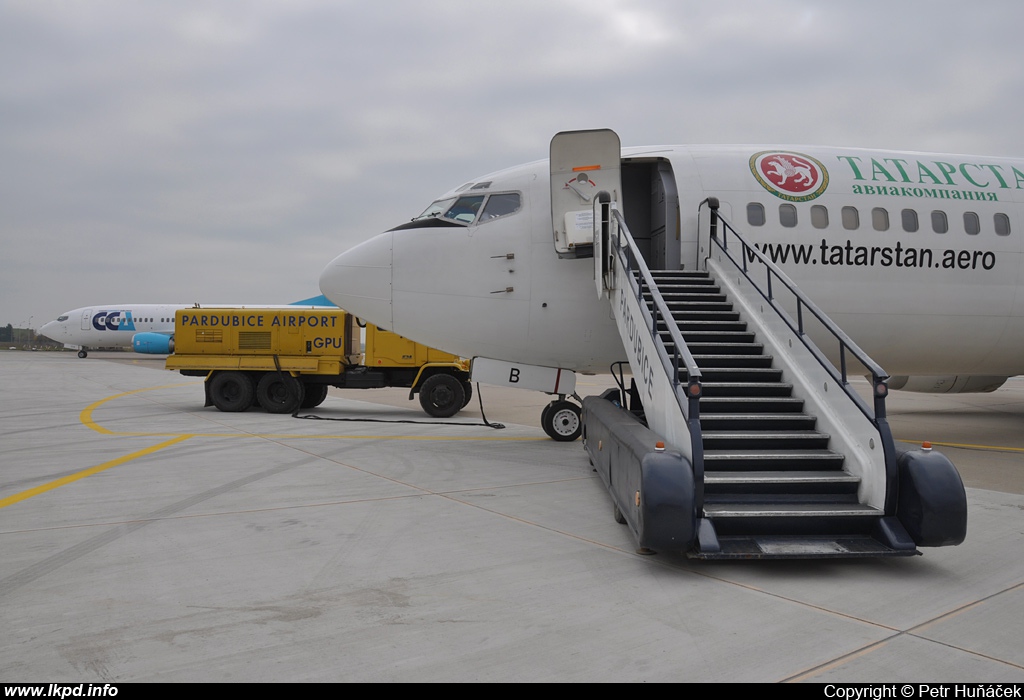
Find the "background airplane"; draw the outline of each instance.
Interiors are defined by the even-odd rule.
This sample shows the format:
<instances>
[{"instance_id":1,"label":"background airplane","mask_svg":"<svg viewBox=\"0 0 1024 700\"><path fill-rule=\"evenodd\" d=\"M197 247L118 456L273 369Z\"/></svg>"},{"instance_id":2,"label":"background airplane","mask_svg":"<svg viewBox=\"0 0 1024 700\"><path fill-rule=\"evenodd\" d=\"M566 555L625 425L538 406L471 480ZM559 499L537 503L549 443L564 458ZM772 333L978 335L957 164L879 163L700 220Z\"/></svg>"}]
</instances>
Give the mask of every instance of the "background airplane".
<instances>
[{"instance_id":1,"label":"background airplane","mask_svg":"<svg viewBox=\"0 0 1024 700\"><path fill-rule=\"evenodd\" d=\"M199 304L115 304L83 307L64 312L41 328L39 334L77 350L79 358L86 358L90 348L131 348L136 352L146 354L167 354L173 351L175 312L180 309L197 308ZM292 303L288 306L329 307L335 306L325 297L320 295Z\"/></svg>"}]
</instances>

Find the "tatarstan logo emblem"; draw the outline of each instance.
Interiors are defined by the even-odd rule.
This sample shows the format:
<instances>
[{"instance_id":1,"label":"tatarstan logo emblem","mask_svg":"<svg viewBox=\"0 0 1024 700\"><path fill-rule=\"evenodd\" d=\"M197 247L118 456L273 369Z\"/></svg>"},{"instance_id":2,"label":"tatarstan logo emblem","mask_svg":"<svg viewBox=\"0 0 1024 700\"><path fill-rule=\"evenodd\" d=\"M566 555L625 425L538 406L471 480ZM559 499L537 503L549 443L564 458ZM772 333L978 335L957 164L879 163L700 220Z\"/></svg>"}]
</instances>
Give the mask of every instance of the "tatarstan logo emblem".
<instances>
[{"instance_id":1,"label":"tatarstan logo emblem","mask_svg":"<svg viewBox=\"0 0 1024 700\"><path fill-rule=\"evenodd\" d=\"M749 163L752 174L765 189L782 199L793 202L803 202L813 200L825 192L829 179L828 172L821 162L807 155L793 152L775 151L762 151L751 156Z\"/></svg>"}]
</instances>

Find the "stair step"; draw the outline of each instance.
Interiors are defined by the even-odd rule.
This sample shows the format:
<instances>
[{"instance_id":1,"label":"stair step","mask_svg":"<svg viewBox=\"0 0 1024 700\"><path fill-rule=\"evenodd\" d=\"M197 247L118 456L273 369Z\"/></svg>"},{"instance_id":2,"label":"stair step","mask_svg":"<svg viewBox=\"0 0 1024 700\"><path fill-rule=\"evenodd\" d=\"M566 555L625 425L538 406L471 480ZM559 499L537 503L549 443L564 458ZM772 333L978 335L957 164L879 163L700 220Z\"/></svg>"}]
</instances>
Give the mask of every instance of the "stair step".
<instances>
[{"instance_id":1,"label":"stair step","mask_svg":"<svg viewBox=\"0 0 1024 700\"><path fill-rule=\"evenodd\" d=\"M719 343L742 343L746 342L753 343L755 336L753 332L742 330L737 331L733 330L721 329L693 330L684 333L680 331L687 344L700 342ZM666 344L671 344L671 335L667 329L659 329L658 333Z\"/></svg>"},{"instance_id":2,"label":"stair step","mask_svg":"<svg viewBox=\"0 0 1024 700\"><path fill-rule=\"evenodd\" d=\"M687 302L726 304L731 305L726 295L722 293L716 288L677 287L666 289L659 286L659 291L662 297L670 307L676 304L689 303ZM645 292L644 297L648 304L653 297L650 293Z\"/></svg>"},{"instance_id":3,"label":"stair step","mask_svg":"<svg viewBox=\"0 0 1024 700\"><path fill-rule=\"evenodd\" d=\"M734 322L739 320L739 313L733 310L729 305L719 306L712 303L696 303L688 302L685 308L678 304L668 304L671 316L677 323L682 322L690 323L708 321L729 321Z\"/></svg>"},{"instance_id":4,"label":"stair step","mask_svg":"<svg viewBox=\"0 0 1024 700\"><path fill-rule=\"evenodd\" d=\"M878 509L859 503L827 504L817 503L783 503L777 504L755 503L705 503L704 510L705 516L714 519L717 525L720 520L727 519L758 518L873 518L882 515Z\"/></svg>"},{"instance_id":5,"label":"stair step","mask_svg":"<svg viewBox=\"0 0 1024 700\"><path fill-rule=\"evenodd\" d=\"M869 535L881 514L878 509L852 501L842 503L798 502L771 503L761 502L704 502L704 516L711 520L719 537L736 536L774 536Z\"/></svg>"},{"instance_id":6,"label":"stair step","mask_svg":"<svg viewBox=\"0 0 1024 700\"><path fill-rule=\"evenodd\" d=\"M783 558L790 559L878 557L883 556L911 556L920 554L919 550L893 550L868 535L828 536L806 536L739 536L719 537L721 552L704 552L696 551L688 554L691 558L706 559L754 559Z\"/></svg>"},{"instance_id":7,"label":"stair step","mask_svg":"<svg viewBox=\"0 0 1024 700\"><path fill-rule=\"evenodd\" d=\"M859 478L844 471L828 470L830 471L762 471L728 472L721 471L705 472L705 483L726 484L778 483L785 483L794 484L825 481L837 483L859 483Z\"/></svg>"},{"instance_id":8,"label":"stair step","mask_svg":"<svg viewBox=\"0 0 1024 700\"><path fill-rule=\"evenodd\" d=\"M700 369L709 368L771 368L773 359L772 355L734 354L696 354L690 346L691 352Z\"/></svg>"},{"instance_id":9,"label":"stair step","mask_svg":"<svg viewBox=\"0 0 1024 700\"><path fill-rule=\"evenodd\" d=\"M746 489L728 490L712 490L705 493L705 513L710 507L727 506L737 508L745 508L749 506L759 506L778 509L801 508L811 506L819 506L837 512L848 506L859 506L856 490L820 487L813 489L786 492L765 486L764 490ZM754 513L756 517L761 517L760 513Z\"/></svg>"},{"instance_id":10,"label":"stair step","mask_svg":"<svg viewBox=\"0 0 1024 700\"><path fill-rule=\"evenodd\" d=\"M764 353L764 348L763 344L748 342L750 343L732 342L702 342L688 341L687 345L692 355L708 355L723 354L732 356L743 355L760 355Z\"/></svg>"},{"instance_id":11,"label":"stair step","mask_svg":"<svg viewBox=\"0 0 1024 700\"><path fill-rule=\"evenodd\" d=\"M705 412L715 414L751 412L779 413L790 412L801 412L803 408L803 399L792 397L751 396L747 397L719 397L706 395L701 398L700 402L702 417Z\"/></svg>"},{"instance_id":12,"label":"stair step","mask_svg":"<svg viewBox=\"0 0 1024 700\"><path fill-rule=\"evenodd\" d=\"M700 423L703 431L776 430L813 430L816 423L816 417L805 413L706 413L702 412L700 416Z\"/></svg>"},{"instance_id":13,"label":"stair step","mask_svg":"<svg viewBox=\"0 0 1024 700\"><path fill-rule=\"evenodd\" d=\"M786 397L791 395L793 385L779 382L733 381L702 381L702 392L704 397L753 397L776 396Z\"/></svg>"},{"instance_id":14,"label":"stair step","mask_svg":"<svg viewBox=\"0 0 1024 700\"><path fill-rule=\"evenodd\" d=\"M724 322L739 323L739 313L729 309L721 310L702 310L695 309L691 310L672 310L672 319L679 324L702 324L708 322ZM663 319L659 318L659 326Z\"/></svg>"},{"instance_id":15,"label":"stair step","mask_svg":"<svg viewBox=\"0 0 1024 700\"><path fill-rule=\"evenodd\" d=\"M663 299L670 305L684 305L690 303L707 303L723 305L731 307L732 303L725 294L716 288L708 287L669 287L659 286L658 291ZM643 294L644 301L649 305L654 297L650 291L645 290Z\"/></svg>"},{"instance_id":16,"label":"stair step","mask_svg":"<svg viewBox=\"0 0 1024 700\"><path fill-rule=\"evenodd\" d=\"M770 367L701 367L697 365L701 368L702 382L711 384L730 383L751 383L774 384L781 382L782 370ZM686 375L685 369L680 369L680 380L685 379Z\"/></svg>"},{"instance_id":17,"label":"stair step","mask_svg":"<svg viewBox=\"0 0 1024 700\"><path fill-rule=\"evenodd\" d=\"M684 291L692 293L703 293L705 292L716 293L721 290L716 281L708 278L688 278L686 279L656 279L655 284L660 292L675 292ZM646 294L649 290L645 283L643 292Z\"/></svg>"},{"instance_id":18,"label":"stair step","mask_svg":"<svg viewBox=\"0 0 1024 700\"><path fill-rule=\"evenodd\" d=\"M655 288L662 297L666 299L687 296L691 296L701 299L705 299L709 297L718 296L724 301L726 296L722 291L721 287L714 283L687 281L676 282L658 282ZM650 303L653 296L652 289L645 285L641 292L644 301Z\"/></svg>"},{"instance_id":19,"label":"stair step","mask_svg":"<svg viewBox=\"0 0 1024 700\"><path fill-rule=\"evenodd\" d=\"M651 274L656 281L667 278L678 279L683 279L704 280L713 281L708 272L704 271L672 270L651 270ZM638 272L634 272L634 276L638 276Z\"/></svg>"},{"instance_id":20,"label":"stair step","mask_svg":"<svg viewBox=\"0 0 1024 700\"><path fill-rule=\"evenodd\" d=\"M697 294L685 292L670 292L661 294L668 307L673 310L678 309L685 309L687 304L698 304L705 305L709 304L720 305L724 304L731 308L733 306L723 294ZM649 309L652 301L646 300Z\"/></svg>"},{"instance_id":21,"label":"stair step","mask_svg":"<svg viewBox=\"0 0 1024 700\"><path fill-rule=\"evenodd\" d=\"M752 494L775 497L794 494L804 496L811 494L836 496L841 495L855 498L860 481L858 477L841 470L807 470L805 471L705 471L705 480L706 498L721 497L738 494Z\"/></svg>"},{"instance_id":22,"label":"stair step","mask_svg":"<svg viewBox=\"0 0 1024 700\"><path fill-rule=\"evenodd\" d=\"M753 430L747 431L707 431L702 431L704 450L718 450L737 449L744 450L823 449L827 448L830 438L828 434L810 430L778 431Z\"/></svg>"},{"instance_id":23,"label":"stair step","mask_svg":"<svg viewBox=\"0 0 1024 700\"><path fill-rule=\"evenodd\" d=\"M688 340L688 334L693 333L726 332L743 332L747 330L746 323L741 321L715 320L693 322L687 321L678 322L677 326L684 338ZM658 329L659 333L669 329L662 318L658 322Z\"/></svg>"},{"instance_id":24,"label":"stair step","mask_svg":"<svg viewBox=\"0 0 1024 700\"><path fill-rule=\"evenodd\" d=\"M813 471L841 469L845 461L845 456L830 449L705 449L704 453L705 473L725 471L789 471L806 470Z\"/></svg>"}]
</instances>

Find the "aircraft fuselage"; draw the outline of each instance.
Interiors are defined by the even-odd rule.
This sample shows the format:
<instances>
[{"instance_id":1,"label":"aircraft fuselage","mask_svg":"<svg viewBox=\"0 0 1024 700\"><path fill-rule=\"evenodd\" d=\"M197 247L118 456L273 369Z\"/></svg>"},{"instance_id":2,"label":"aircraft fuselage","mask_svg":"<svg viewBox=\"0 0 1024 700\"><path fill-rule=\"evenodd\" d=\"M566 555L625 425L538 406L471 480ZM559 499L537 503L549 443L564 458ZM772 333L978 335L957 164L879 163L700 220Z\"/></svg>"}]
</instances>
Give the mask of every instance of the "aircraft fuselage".
<instances>
[{"instance_id":1,"label":"aircraft fuselage","mask_svg":"<svg viewBox=\"0 0 1024 700\"><path fill-rule=\"evenodd\" d=\"M174 316L177 309L186 308L192 305L154 304L113 304L78 308L63 313L56 319L45 324L39 331L41 335L68 345L86 348L107 347L131 347L133 337L139 333L157 333L171 335L174 331Z\"/></svg>"},{"instance_id":2,"label":"aircraft fuselage","mask_svg":"<svg viewBox=\"0 0 1024 700\"><path fill-rule=\"evenodd\" d=\"M666 146L622 149L622 191L613 193L652 269L700 269L707 252L707 209L697 209L709 195L721 201L721 214L782 269L891 375L1015 375L1024 373L1024 295L1021 291L1024 182L1024 162L1000 158L797 146ZM426 344L457 354L598 373L625 357L607 302L595 295L593 259L557 251L552 219L548 161L540 161L480 177L439 197L432 214L378 235L335 258L321 274L321 291L336 304L369 321ZM496 195L519 202L514 211L497 207L490 218L486 213Z\"/></svg>"}]
</instances>

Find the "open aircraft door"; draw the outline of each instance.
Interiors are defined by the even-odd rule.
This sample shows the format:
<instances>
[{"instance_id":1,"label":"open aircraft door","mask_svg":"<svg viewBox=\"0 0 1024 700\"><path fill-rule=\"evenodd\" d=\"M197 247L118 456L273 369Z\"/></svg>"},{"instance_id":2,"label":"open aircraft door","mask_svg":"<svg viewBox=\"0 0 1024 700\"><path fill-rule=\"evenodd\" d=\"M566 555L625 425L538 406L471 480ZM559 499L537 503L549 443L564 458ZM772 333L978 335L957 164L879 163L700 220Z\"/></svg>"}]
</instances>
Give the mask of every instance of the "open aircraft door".
<instances>
[{"instance_id":1,"label":"open aircraft door","mask_svg":"<svg viewBox=\"0 0 1024 700\"><path fill-rule=\"evenodd\" d=\"M619 137L613 130L600 129L556 133L550 144L550 177L552 220L556 252L563 258L595 257L595 282L599 296L604 296L605 280L610 272L607 268L608 226L601 227L598 193L605 192L610 196L612 207L617 207L621 197L621 149Z\"/></svg>"}]
</instances>

